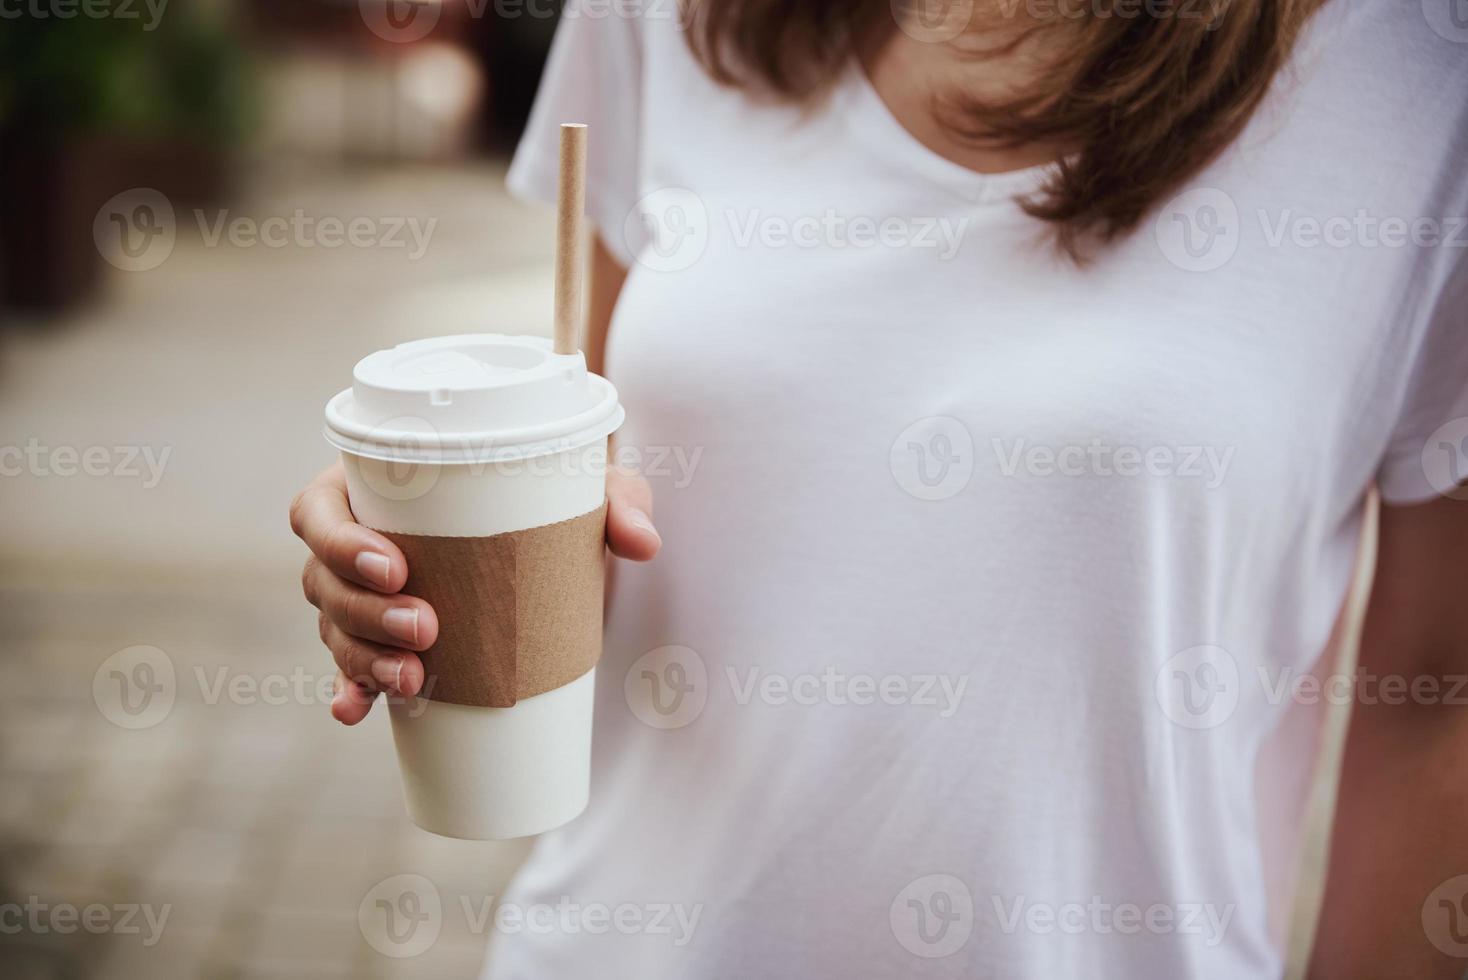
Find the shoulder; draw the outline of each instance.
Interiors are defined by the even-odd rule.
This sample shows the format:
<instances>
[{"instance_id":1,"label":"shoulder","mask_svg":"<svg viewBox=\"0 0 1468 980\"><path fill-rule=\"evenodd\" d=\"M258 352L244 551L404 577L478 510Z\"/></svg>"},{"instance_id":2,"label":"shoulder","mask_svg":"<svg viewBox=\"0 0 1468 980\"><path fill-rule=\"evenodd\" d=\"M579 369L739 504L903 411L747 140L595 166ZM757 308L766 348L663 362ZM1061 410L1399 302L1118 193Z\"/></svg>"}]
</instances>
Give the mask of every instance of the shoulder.
<instances>
[{"instance_id":1,"label":"shoulder","mask_svg":"<svg viewBox=\"0 0 1468 980\"><path fill-rule=\"evenodd\" d=\"M1410 75L1428 72L1452 74L1461 79L1468 75L1468 17L1454 8L1462 6L1450 0L1327 0L1314 17L1321 38L1366 54L1374 53L1385 63Z\"/></svg>"},{"instance_id":2,"label":"shoulder","mask_svg":"<svg viewBox=\"0 0 1468 980\"><path fill-rule=\"evenodd\" d=\"M1311 18L1291 57L1243 135L1206 174L1255 211L1290 219L1307 216L1310 221L1401 224L1444 223L1468 212L1468 176L1462 164L1468 148L1468 20L1457 30L1445 11L1454 0L1328 0ZM1441 23L1427 16L1427 8L1444 8ZM1447 260L1446 253L1431 260L1434 265Z\"/></svg>"},{"instance_id":3,"label":"shoulder","mask_svg":"<svg viewBox=\"0 0 1468 980\"><path fill-rule=\"evenodd\" d=\"M1373 159L1403 163L1409 171L1437 167L1446 157L1461 158L1468 146L1468 18L1452 13L1459 0L1327 0L1310 20L1291 64L1281 79L1283 89L1299 91L1300 109L1318 123L1317 136L1327 127L1335 127L1343 137L1329 140L1323 150L1338 142L1369 148Z\"/></svg>"}]
</instances>

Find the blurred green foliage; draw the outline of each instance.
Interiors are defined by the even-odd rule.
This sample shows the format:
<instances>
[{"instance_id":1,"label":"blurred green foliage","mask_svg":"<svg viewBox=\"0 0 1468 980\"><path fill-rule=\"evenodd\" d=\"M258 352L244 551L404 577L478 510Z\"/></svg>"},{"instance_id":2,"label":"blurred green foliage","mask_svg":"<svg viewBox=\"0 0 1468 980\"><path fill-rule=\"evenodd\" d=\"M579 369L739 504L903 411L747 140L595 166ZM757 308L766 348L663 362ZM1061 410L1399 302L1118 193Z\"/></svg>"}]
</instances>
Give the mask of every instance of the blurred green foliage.
<instances>
[{"instance_id":1,"label":"blurred green foliage","mask_svg":"<svg viewBox=\"0 0 1468 980\"><path fill-rule=\"evenodd\" d=\"M12 124L26 133L41 138L100 132L159 138L186 138L204 144L229 145L242 139L255 115L254 74L248 52L228 24L203 12L166 6L156 20L142 3L131 4L139 18L36 16L30 11L0 20L0 125Z\"/></svg>"}]
</instances>

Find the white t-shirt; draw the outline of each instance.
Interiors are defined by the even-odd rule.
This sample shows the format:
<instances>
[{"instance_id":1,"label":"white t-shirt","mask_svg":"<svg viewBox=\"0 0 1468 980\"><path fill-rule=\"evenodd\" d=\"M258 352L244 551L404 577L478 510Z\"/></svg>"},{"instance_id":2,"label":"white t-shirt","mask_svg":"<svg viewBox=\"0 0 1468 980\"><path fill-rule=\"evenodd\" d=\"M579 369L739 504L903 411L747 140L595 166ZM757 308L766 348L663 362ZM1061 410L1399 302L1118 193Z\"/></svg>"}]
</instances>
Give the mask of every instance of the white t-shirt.
<instances>
[{"instance_id":1,"label":"white t-shirt","mask_svg":"<svg viewBox=\"0 0 1468 980\"><path fill-rule=\"evenodd\" d=\"M1280 738L1293 712L1319 709L1288 688L1324 651L1348 586L1366 489L1377 480L1388 503L1429 500L1468 459L1467 40L1414 4L1329 2L1243 137L1137 232L1080 269L1055 255L1013 201L1046 171L980 176L927 151L892 117L858 69L813 109L765 104L710 82L690 55L669 4L570 7L509 182L517 194L553 200L558 122L590 123L589 215L631 270L612 327L607 366L629 413L619 443L639 451L653 481L663 552L652 564L617 565L597 694L593 799L582 818L541 840L504 900L519 912L491 941L491 978L996 977L1268 978L1282 971L1278 923L1289 898L1290 839L1314 756L1310 738Z\"/></svg>"}]
</instances>

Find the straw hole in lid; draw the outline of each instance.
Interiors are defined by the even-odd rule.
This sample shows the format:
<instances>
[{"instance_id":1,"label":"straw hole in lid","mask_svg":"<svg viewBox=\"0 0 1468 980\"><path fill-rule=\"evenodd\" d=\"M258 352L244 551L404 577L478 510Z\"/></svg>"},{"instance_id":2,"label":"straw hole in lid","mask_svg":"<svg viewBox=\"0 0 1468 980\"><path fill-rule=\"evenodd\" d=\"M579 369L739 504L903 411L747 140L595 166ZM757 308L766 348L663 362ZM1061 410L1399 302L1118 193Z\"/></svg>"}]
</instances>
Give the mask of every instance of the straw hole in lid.
<instances>
[{"instance_id":1,"label":"straw hole in lid","mask_svg":"<svg viewBox=\"0 0 1468 980\"><path fill-rule=\"evenodd\" d=\"M430 392L430 404L436 406L449 406L452 402L452 393L449 389L443 388L435 389Z\"/></svg>"}]
</instances>

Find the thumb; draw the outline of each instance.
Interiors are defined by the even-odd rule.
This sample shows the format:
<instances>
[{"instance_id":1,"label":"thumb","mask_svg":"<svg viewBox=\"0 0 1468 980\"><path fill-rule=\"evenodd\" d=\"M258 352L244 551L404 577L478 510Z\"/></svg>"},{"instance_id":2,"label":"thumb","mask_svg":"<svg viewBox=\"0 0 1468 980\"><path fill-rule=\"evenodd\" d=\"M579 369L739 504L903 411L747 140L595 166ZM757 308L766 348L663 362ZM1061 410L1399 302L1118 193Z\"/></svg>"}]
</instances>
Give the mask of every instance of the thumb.
<instances>
[{"instance_id":1,"label":"thumb","mask_svg":"<svg viewBox=\"0 0 1468 980\"><path fill-rule=\"evenodd\" d=\"M651 520L652 492L647 480L633 471L615 469L608 472L607 489L608 506L607 523L607 543L613 554L620 558L637 561L651 560L660 550L661 539Z\"/></svg>"}]
</instances>

